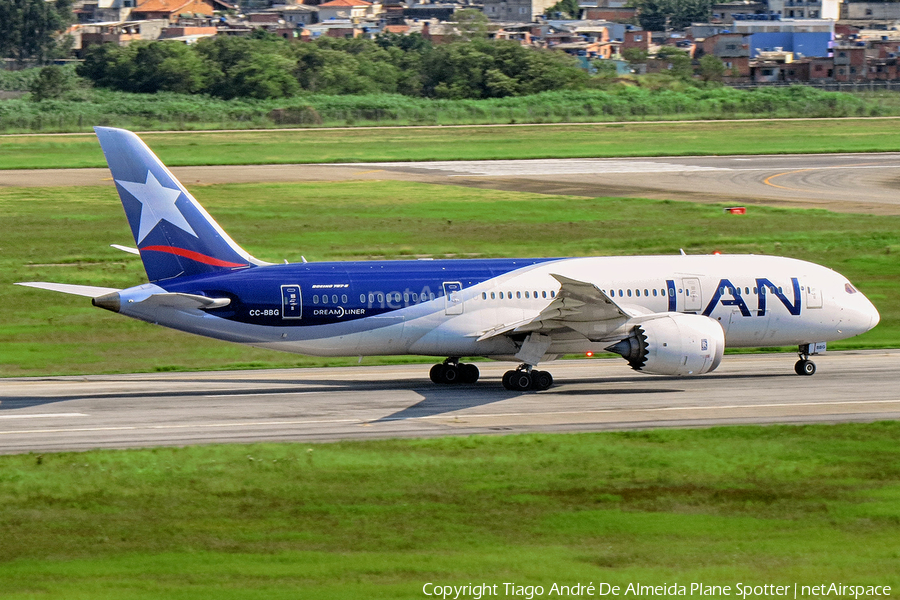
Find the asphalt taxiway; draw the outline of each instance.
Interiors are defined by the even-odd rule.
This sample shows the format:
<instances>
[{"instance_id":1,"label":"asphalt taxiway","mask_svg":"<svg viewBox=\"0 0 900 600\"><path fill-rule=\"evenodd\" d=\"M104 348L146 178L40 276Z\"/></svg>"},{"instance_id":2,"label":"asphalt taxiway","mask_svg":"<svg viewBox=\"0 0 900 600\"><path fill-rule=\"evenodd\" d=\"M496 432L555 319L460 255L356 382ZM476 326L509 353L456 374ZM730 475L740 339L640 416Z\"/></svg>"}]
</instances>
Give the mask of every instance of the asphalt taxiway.
<instances>
[{"instance_id":1,"label":"asphalt taxiway","mask_svg":"<svg viewBox=\"0 0 900 600\"><path fill-rule=\"evenodd\" d=\"M557 383L546 392L508 392L499 381L508 364L480 363L483 378L475 385L437 386L427 380L428 365L100 376L4 379L0 392L0 453L13 453L267 441L313 442L334 440L528 432L573 432L665 427L693 427L738 424L866 422L900 418L900 350L825 353L815 358L819 372L810 378L794 375L792 354L728 355L716 372L696 378L673 378L634 374L620 358L561 361L547 364Z\"/></svg>"},{"instance_id":2,"label":"asphalt taxiway","mask_svg":"<svg viewBox=\"0 0 900 600\"><path fill-rule=\"evenodd\" d=\"M637 158L411 162L300 165L296 164L266 165L174 167L172 171L186 186L231 183L367 180L399 180L562 195L638 197L679 200L824 208L829 210L881 214L900 214L900 153L867 153L863 154L838 154ZM0 171L0 186L32 186L113 185L109 170L103 169L16 170Z\"/></svg>"}]
</instances>

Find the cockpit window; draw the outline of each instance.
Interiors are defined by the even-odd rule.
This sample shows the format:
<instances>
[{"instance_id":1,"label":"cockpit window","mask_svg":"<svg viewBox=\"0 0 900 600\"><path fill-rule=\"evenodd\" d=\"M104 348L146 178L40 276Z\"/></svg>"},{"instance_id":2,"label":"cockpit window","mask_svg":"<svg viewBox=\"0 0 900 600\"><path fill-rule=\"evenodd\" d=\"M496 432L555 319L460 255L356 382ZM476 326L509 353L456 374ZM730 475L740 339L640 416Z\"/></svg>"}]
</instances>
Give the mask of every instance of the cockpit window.
<instances>
[{"instance_id":1,"label":"cockpit window","mask_svg":"<svg viewBox=\"0 0 900 600\"><path fill-rule=\"evenodd\" d=\"M846 283L845 286L845 291L849 294L853 294L857 293L857 291L850 283Z\"/></svg>"}]
</instances>

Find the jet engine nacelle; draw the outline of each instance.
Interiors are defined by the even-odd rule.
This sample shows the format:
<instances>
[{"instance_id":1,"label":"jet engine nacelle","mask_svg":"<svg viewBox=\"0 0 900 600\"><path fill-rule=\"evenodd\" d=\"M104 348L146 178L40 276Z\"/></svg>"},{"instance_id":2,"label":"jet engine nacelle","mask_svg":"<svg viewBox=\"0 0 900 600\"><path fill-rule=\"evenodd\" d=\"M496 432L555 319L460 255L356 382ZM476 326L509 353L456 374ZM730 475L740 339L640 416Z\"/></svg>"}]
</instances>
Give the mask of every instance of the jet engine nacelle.
<instances>
[{"instance_id":1,"label":"jet engine nacelle","mask_svg":"<svg viewBox=\"0 0 900 600\"><path fill-rule=\"evenodd\" d=\"M635 370L646 373L680 376L703 374L715 370L721 361L725 344L724 331L717 321L702 315L674 313L657 318L648 320L633 328L630 336L611 346L607 350L622 355Z\"/></svg>"}]
</instances>

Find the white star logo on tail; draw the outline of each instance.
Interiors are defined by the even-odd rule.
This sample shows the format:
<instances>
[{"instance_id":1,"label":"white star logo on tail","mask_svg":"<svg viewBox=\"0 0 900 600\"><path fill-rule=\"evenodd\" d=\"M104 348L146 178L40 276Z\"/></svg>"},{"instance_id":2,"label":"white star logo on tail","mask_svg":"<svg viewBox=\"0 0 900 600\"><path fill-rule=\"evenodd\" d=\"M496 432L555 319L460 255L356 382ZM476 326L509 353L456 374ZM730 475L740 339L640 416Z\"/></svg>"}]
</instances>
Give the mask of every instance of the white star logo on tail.
<instances>
[{"instance_id":1,"label":"white star logo on tail","mask_svg":"<svg viewBox=\"0 0 900 600\"><path fill-rule=\"evenodd\" d=\"M161 220L165 220L171 224L197 237L197 235L175 205L176 201L181 194L181 190L163 187L149 170L144 184L120 180L115 180L142 204L139 232L137 241L139 245Z\"/></svg>"}]
</instances>

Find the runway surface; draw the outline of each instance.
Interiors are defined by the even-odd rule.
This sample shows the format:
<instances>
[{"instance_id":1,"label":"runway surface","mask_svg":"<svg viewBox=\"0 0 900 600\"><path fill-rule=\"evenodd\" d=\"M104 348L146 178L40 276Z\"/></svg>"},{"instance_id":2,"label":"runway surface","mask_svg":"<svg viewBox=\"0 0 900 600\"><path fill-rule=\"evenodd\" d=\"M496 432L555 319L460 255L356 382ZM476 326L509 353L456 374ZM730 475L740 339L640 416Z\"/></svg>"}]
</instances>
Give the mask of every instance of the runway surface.
<instances>
[{"instance_id":1,"label":"runway surface","mask_svg":"<svg viewBox=\"0 0 900 600\"><path fill-rule=\"evenodd\" d=\"M848 154L577 159L368 163L321 165L264 165L176 167L171 169L186 186L222 183L323 181L389 179L563 195L644 197L664 199L824 208L839 211L881 214L900 214L900 153L874 153L870 154ZM108 169L0 170L0 186L113 185Z\"/></svg>"},{"instance_id":2,"label":"runway surface","mask_svg":"<svg viewBox=\"0 0 900 600\"><path fill-rule=\"evenodd\" d=\"M5 379L0 394L0 453L14 453L284 440L300 442L354 439L532 432L566 432L765 423L824 423L900 419L900 350L828 353L817 357L818 373L810 378L793 374L794 355L785 354L727 356L716 373L689 379L634 374L621 359L562 361L546 365L558 382L549 391L521 393L505 391L499 381L508 364L480 363L482 379L470 386L436 386L427 380L428 365L137 375Z\"/></svg>"}]
</instances>

